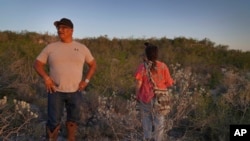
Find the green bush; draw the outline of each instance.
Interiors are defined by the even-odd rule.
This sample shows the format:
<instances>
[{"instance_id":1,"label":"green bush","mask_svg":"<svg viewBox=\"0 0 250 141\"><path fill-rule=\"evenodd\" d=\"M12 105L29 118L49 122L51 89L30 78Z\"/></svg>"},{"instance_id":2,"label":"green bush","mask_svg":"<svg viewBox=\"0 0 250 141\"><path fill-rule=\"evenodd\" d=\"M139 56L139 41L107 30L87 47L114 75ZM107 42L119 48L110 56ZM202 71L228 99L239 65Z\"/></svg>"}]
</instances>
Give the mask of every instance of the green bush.
<instances>
[{"instance_id":1,"label":"green bush","mask_svg":"<svg viewBox=\"0 0 250 141\"><path fill-rule=\"evenodd\" d=\"M166 137L170 139L195 140L199 141L212 140L229 140L229 125L249 123L250 115L249 107L250 99L249 93L250 87L249 81L250 57L249 52L229 50L227 46L220 45L216 46L214 43L207 39L199 41L194 39L187 39L183 37L172 39L163 38L157 39L153 38L147 39L110 39L106 36L101 36L96 38L78 39L78 41L87 45L92 52L97 62L97 71L86 90L85 100L81 106L82 110L82 123L79 127L78 137L82 139L98 140L106 138L116 140L124 139L131 140L136 140L141 138L142 134L138 111L134 97L135 93L135 82L133 76L137 66L142 62L141 56L144 52L144 48L143 43L148 41L159 46L160 51L159 58L167 64L174 79L175 83L171 90L174 97L173 105L171 114L167 116ZM20 135L26 135L25 141L28 138L36 139L44 135L44 128L46 120L46 95L43 82L34 70L32 66L36 56L49 43L56 40L56 36L25 31L18 33L8 31L0 32L0 99L4 99L4 95L8 97L8 102L0 108L0 136L4 139L10 139L17 138L18 134L21 141ZM35 119L31 116L27 114L21 117L18 113L8 112L8 110L14 107L13 100L15 99L19 101L23 101L32 104L39 116ZM16 121L10 122L8 127L5 127L6 115L9 116L9 121ZM63 130L61 137L65 135ZM25 122L25 126L21 125ZM21 130L13 130L17 128Z\"/></svg>"}]
</instances>

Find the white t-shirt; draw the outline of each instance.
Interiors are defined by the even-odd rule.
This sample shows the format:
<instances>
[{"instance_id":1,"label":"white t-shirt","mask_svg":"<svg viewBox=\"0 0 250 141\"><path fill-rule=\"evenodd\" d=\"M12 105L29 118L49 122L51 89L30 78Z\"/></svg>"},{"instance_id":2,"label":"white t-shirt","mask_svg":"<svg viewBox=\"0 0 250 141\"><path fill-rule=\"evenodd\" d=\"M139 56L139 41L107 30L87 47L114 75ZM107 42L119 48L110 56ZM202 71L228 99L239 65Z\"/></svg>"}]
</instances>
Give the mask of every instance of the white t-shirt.
<instances>
[{"instance_id":1,"label":"white t-shirt","mask_svg":"<svg viewBox=\"0 0 250 141\"><path fill-rule=\"evenodd\" d=\"M38 54L37 60L41 61L41 62L49 65L49 74L51 78L57 86L56 90L62 92L73 92L77 91L79 84L82 79L83 68L85 61L87 62L91 62L94 58L91 53L89 49L84 45L78 42L74 41L70 43L64 43L59 41L59 42L52 43L46 46L39 55Z\"/></svg>"}]
</instances>

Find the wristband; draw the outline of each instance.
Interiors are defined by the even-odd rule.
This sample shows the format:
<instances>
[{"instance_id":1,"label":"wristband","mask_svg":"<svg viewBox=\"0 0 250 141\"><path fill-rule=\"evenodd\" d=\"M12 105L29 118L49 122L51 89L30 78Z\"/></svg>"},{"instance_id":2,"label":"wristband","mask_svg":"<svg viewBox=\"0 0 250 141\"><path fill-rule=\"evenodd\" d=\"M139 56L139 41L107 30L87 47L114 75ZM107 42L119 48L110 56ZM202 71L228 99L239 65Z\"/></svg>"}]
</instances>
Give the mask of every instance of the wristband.
<instances>
[{"instance_id":1,"label":"wristband","mask_svg":"<svg viewBox=\"0 0 250 141\"><path fill-rule=\"evenodd\" d=\"M84 83L85 81L85 83L89 83L90 80L89 79L85 79Z\"/></svg>"}]
</instances>

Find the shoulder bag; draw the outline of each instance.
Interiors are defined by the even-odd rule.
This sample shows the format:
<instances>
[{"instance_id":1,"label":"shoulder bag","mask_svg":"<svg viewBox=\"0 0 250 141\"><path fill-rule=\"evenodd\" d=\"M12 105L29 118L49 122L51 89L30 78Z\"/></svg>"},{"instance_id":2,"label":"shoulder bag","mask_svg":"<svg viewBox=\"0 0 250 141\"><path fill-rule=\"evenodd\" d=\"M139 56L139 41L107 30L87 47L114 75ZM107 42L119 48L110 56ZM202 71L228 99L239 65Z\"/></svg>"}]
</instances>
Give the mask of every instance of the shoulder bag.
<instances>
[{"instance_id":1,"label":"shoulder bag","mask_svg":"<svg viewBox=\"0 0 250 141\"><path fill-rule=\"evenodd\" d=\"M162 115L166 115L170 112L171 106L170 108L171 103L170 105L171 100L171 96L167 90L168 89L161 89L157 88L157 86L154 81L152 77L152 72L151 74L150 67L148 66L149 65L145 63L145 67L147 72L147 75L150 81L153 86L153 91L155 95L154 98L155 96L153 103L154 101L153 106L154 112L156 112L158 114Z\"/></svg>"}]
</instances>

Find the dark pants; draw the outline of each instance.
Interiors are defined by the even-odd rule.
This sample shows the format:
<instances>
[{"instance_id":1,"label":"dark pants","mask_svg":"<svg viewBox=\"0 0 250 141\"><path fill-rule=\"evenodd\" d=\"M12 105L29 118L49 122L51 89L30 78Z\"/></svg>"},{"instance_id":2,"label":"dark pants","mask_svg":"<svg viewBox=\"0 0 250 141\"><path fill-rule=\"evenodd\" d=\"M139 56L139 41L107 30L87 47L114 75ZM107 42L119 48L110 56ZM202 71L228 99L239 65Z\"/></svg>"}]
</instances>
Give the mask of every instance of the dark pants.
<instances>
[{"instance_id":1,"label":"dark pants","mask_svg":"<svg viewBox=\"0 0 250 141\"><path fill-rule=\"evenodd\" d=\"M50 94L48 94L48 119L47 124L48 128L52 131L59 125L60 125L61 120L63 115L64 107L65 106L67 113L67 121L75 122L77 123L80 119L80 107L82 99L82 95L81 92L77 91L78 92L66 93L61 92L57 92Z\"/></svg>"}]
</instances>

